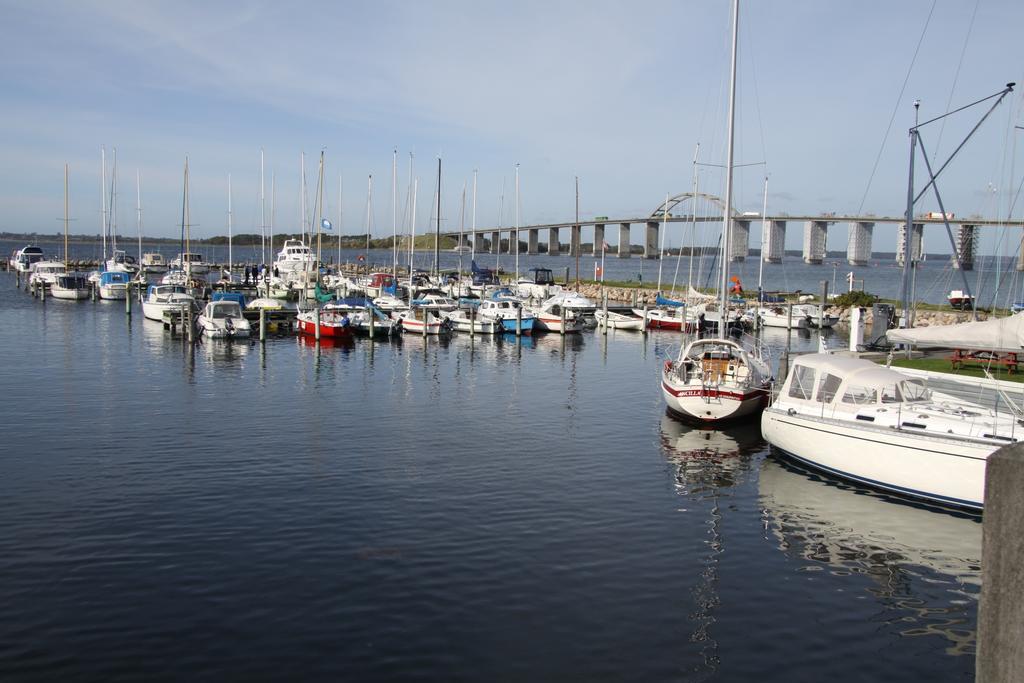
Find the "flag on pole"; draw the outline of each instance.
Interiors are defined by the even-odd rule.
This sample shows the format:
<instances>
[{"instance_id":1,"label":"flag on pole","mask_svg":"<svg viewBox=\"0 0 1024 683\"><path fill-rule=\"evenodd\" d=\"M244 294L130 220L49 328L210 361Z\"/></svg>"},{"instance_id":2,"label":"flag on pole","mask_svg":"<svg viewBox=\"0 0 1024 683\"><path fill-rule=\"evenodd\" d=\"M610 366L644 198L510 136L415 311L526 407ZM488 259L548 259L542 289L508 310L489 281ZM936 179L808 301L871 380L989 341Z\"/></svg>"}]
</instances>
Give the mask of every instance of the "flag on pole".
<instances>
[{"instance_id":1,"label":"flag on pole","mask_svg":"<svg viewBox=\"0 0 1024 683\"><path fill-rule=\"evenodd\" d=\"M329 231L332 230L332 225L328 218L323 218L321 222L321 227L325 230Z\"/></svg>"},{"instance_id":2,"label":"flag on pole","mask_svg":"<svg viewBox=\"0 0 1024 683\"><path fill-rule=\"evenodd\" d=\"M603 240L602 245L604 251L610 250L611 247L610 246L605 240L604 242Z\"/></svg>"}]
</instances>

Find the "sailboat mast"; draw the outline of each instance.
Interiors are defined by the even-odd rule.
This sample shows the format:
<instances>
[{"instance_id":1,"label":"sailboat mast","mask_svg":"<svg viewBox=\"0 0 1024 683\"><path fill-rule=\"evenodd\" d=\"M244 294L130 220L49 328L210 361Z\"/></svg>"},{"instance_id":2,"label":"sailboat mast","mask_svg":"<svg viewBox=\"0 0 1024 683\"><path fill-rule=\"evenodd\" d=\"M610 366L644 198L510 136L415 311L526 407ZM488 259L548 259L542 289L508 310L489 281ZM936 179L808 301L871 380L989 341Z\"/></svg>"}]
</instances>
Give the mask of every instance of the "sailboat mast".
<instances>
[{"instance_id":1,"label":"sailboat mast","mask_svg":"<svg viewBox=\"0 0 1024 683\"><path fill-rule=\"evenodd\" d=\"M472 224L471 228L472 234L471 261L475 261L475 248L477 237L476 229L477 229L476 217L477 207L477 176L478 172L474 168L473 177L472 212Z\"/></svg>"},{"instance_id":2,"label":"sailboat mast","mask_svg":"<svg viewBox=\"0 0 1024 683\"><path fill-rule=\"evenodd\" d=\"M111 259L117 249L116 236L117 214L116 210L117 184L117 153L116 146L113 150L113 162L112 177L110 191L110 211L111 225L110 229L111 241Z\"/></svg>"},{"instance_id":3,"label":"sailboat mast","mask_svg":"<svg viewBox=\"0 0 1024 683\"><path fill-rule=\"evenodd\" d=\"M317 194L317 198L316 202L317 210L315 217L317 224L317 263L315 264L317 276L317 283L319 286L320 278L320 265L322 253L322 235L321 226L323 218L323 191L325 167L325 161L324 152L321 151L318 176Z\"/></svg>"},{"instance_id":4,"label":"sailboat mast","mask_svg":"<svg viewBox=\"0 0 1024 683\"><path fill-rule=\"evenodd\" d=\"M337 265L339 269L341 265L341 239L342 229L343 207L343 182L342 175L339 173L339 188L338 211L337 251ZM397 273L397 259L395 266L396 270L393 272Z\"/></svg>"},{"instance_id":5,"label":"sailboat mast","mask_svg":"<svg viewBox=\"0 0 1024 683\"><path fill-rule=\"evenodd\" d=\"M515 164L515 229L514 233L515 249L515 272L516 282L519 278L519 244L520 212L519 181L519 164Z\"/></svg>"},{"instance_id":6,"label":"sailboat mast","mask_svg":"<svg viewBox=\"0 0 1024 683\"><path fill-rule=\"evenodd\" d=\"M192 263L190 251L190 211L188 199L189 187L189 177L188 158L187 155L185 159L184 178L183 203L183 228L185 243L185 250L182 256L185 262L186 281L191 282L191 267Z\"/></svg>"},{"instance_id":7,"label":"sailboat mast","mask_svg":"<svg viewBox=\"0 0 1024 683\"><path fill-rule=\"evenodd\" d=\"M300 152L300 187L301 239L304 244L306 233L305 228L307 221L307 196L304 152Z\"/></svg>"},{"instance_id":8,"label":"sailboat mast","mask_svg":"<svg viewBox=\"0 0 1024 683\"><path fill-rule=\"evenodd\" d=\"M105 157L105 147L101 145L101 221L102 251L100 269L102 271L106 270L106 266L105 262L107 253L106 251L107 245L107 211Z\"/></svg>"},{"instance_id":9,"label":"sailboat mast","mask_svg":"<svg viewBox=\"0 0 1024 683\"><path fill-rule=\"evenodd\" d=\"M739 0L733 0L733 17L730 82L729 93L727 150L725 196L724 200L720 287L721 305L721 317L719 325L719 334L725 336L728 314L728 278L731 243L731 232L733 177L735 110L735 98L736 84Z\"/></svg>"},{"instance_id":10,"label":"sailboat mast","mask_svg":"<svg viewBox=\"0 0 1024 683\"><path fill-rule=\"evenodd\" d=\"M573 246L575 253L575 268L576 290L578 293L580 284L579 277L579 268L581 245L582 240L581 227L579 223L579 181L578 176L575 176L575 221L573 231L580 231Z\"/></svg>"},{"instance_id":11,"label":"sailboat mast","mask_svg":"<svg viewBox=\"0 0 1024 683\"><path fill-rule=\"evenodd\" d=\"M138 246L138 251L139 275L142 276L142 220L141 197L141 181L139 168L137 169L136 175L137 197L137 224Z\"/></svg>"},{"instance_id":12,"label":"sailboat mast","mask_svg":"<svg viewBox=\"0 0 1024 683\"><path fill-rule=\"evenodd\" d=\"M436 208L436 222L435 235L434 254L433 273L436 279L439 274L439 246L441 215L441 159L439 156L438 161L438 166Z\"/></svg>"},{"instance_id":13,"label":"sailboat mast","mask_svg":"<svg viewBox=\"0 0 1024 683\"><path fill-rule=\"evenodd\" d=\"M271 194L271 206L269 230L269 256L271 261L275 260L274 243L275 216L276 212L276 172L272 171Z\"/></svg>"},{"instance_id":14,"label":"sailboat mast","mask_svg":"<svg viewBox=\"0 0 1024 683\"><path fill-rule=\"evenodd\" d=\"M770 226L767 217L768 176L766 175L764 181L763 205L762 210L762 229L761 252L759 261L758 284L758 300L759 304L763 303L763 268L765 257L764 249L769 239Z\"/></svg>"},{"instance_id":15,"label":"sailboat mast","mask_svg":"<svg viewBox=\"0 0 1024 683\"><path fill-rule=\"evenodd\" d=\"M911 294L910 279L912 251L914 191L914 170L917 141L918 143L917 114L919 107L919 103L915 101L915 127L910 130L911 143L910 151L907 204L905 216L905 241L903 247L903 267L901 293L903 316L899 327L910 328L910 308Z\"/></svg>"},{"instance_id":16,"label":"sailboat mast","mask_svg":"<svg viewBox=\"0 0 1024 683\"><path fill-rule=\"evenodd\" d=\"M393 151L392 186L392 207L393 241L393 273L397 274L398 254L397 229L397 147Z\"/></svg>"},{"instance_id":17,"label":"sailboat mast","mask_svg":"<svg viewBox=\"0 0 1024 683\"><path fill-rule=\"evenodd\" d=\"M698 187L698 170L697 163L699 156L699 143L696 144L693 166L693 190L691 200L691 234L688 263L688 277L686 297L688 306L691 303L688 298L692 289L693 263L694 258L696 227L696 218Z\"/></svg>"},{"instance_id":18,"label":"sailboat mast","mask_svg":"<svg viewBox=\"0 0 1024 683\"><path fill-rule=\"evenodd\" d=\"M413 180L412 207L410 226L411 234L409 256L409 294L410 304L413 297L413 287L412 283L415 243L415 228L417 201L418 183L418 179Z\"/></svg>"},{"instance_id":19,"label":"sailboat mast","mask_svg":"<svg viewBox=\"0 0 1024 683\"><path fill-rule=\"evenodd\" d=\"M366 244L364 257L364 261L366 265L367 272L368 274L370 269L369 260L369 254L371 238L371 229L373 217L372 214L372 189L373 185L372 178L372 173L368 177L368 187L366 213Z\"/></svg>"},{"instance_id":20,"label":"sailboat mast","mask_svg":"<svg viewBox=\"0 0 1024 683\"><path fill-rule=\"evenodd\" d=\"M463 268L463 253L462 249L464 240L464 225L466 202L466 185L464 181L462 195L460 217L460 230L458 255L459 257L459 264L458 268L459 272L459 276L461 279Z\"/></svg>"},{"instance_id":21,"label":"sailboat mast","mask_svg":"<svg viewBox=\"0 0 1024 683\"><path fill-rule=\"evenodd\" d=\"M260 216L261 238L261 264L266 264L266 232L265 209L265 178L264 155L264 151L261 147L260 176Z\"/></svg>"},{"instance_id":22,"label":"sailboat mast","mask_svg":"<svg viewBox=\"0 0 1024 683\"><path fill-rule=\"evenodd\" d=\"M69 262L69 257L68 246L69 240L68 236L69 224L68 182L69 168L67 163L65 163L64 172L64 252L65 270Z\"/></svg>"},{"instance_id":23,"label":"sailboat mast","mask_svg":"<svg viewBox=\"0 0 1024 683\"><path fill-rule=\"evenodd\" d=\"M661 226L661 238L659 248L658 263L659 261L657 291L659 296L661 292L662 275L663 267L664 247L667 229L668 207L669 195L667 192L663 209L663 218Z\"/></svg>"},{"instance_id":24,"label":"sailboat mast","mask_svg":"<svg viewBox=\"0 0 1024 683\"><path fill-rule=\"evenodd\" d=\"M233 225L232 202L232 184L231 175L229 172L228 177L228 279L230 282L233 262Z\"/></svg>"}]
</instances>

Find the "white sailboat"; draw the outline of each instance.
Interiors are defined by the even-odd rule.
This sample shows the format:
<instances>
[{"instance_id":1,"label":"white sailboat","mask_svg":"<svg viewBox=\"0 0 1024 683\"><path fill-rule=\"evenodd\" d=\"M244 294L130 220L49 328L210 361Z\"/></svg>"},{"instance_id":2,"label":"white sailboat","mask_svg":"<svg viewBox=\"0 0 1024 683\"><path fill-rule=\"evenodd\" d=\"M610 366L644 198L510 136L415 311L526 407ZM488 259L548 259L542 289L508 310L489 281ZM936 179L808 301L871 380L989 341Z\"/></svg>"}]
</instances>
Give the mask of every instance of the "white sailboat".
<instances>
[{"instance_id":1,"label":"white sailboat","mask_svg":"<svg viewBox=\"0 0 1024 683\"><path fill-rule=\"evenodd\" d=\"M50 288L51 295L55 298L69 300L83 300L88 298L90 294L90 284L83 276L65 271L68 258L68 247L69 241L68 234L69 218L68 195L68 165L65 163L64 176L64 262L60 265L64 266L64 272L56 277Z\"/></svg>"},{"instance_id":2,"label":"white sailboat","mask_svg":"<svg viewBox=\"0 0 1024 683\"><path fill-rule=\"evenodd\" d=\"M661 390L668 409L674 414L685 419L706 424L712 424L752 417L765 407L769 397L770 368L757 353L748 350L735 340L727 338L729 324L725 322L719 325L718 338L694 340L682 348L676 361L666 361L661 374ZM738 0L733 1L731 67L728 118L726 181L724 204L721 270L719 288L721 313L728 312L728 257L730 250L730 228L732 217L732 196L736 69L739 11Z\"/></svg>"}]
</instances>

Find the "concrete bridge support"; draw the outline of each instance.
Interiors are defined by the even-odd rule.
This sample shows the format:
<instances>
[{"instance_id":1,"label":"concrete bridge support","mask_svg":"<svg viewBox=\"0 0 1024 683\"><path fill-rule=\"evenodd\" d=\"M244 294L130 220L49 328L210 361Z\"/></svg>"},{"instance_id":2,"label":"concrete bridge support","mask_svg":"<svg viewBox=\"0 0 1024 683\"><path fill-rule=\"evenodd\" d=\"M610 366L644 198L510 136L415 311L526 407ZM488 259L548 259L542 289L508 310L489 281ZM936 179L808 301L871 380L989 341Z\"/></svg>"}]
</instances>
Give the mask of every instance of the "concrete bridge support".
<instances>
[{"instance_id":1,"label":"concrete bridge support","mask_svg":"<svg viewBox=\"0 0 1024 683\"><path fill-rule=\"evenodd\" d=\"M621 223L619 230L618 256L621 258L630 258L631 256L630 231L631 225L630 223Z\"/></svg>"},{"instance_id":2,"label":"concrete bridge support","mask_svg":"<svg viewBox=\"0 0 1024 683\"><path fill-rule=\"evenodd\" d=\"M923 230L924 225L919 223L914 223L910 235L910 245L911 261L914 262L920 261L922 256ZM904 263L904 256L907 237L906 223L901 223L898 228L897 251L896 258L897 262L901 267Z\"/></svg>"},{"instance_id":3,"label":"concrete bridge support","mask_svg":"<svg viewBox=\"0 0 1024 683\"><path fill-rule=\"evenodd\" d=\"M581 254L581 237L582 229L580 225L574 225L571 227L570 242L570 256L576 256Z\"/></svg>"},{"instance_id":4,"label":"concrete bridge support","mask_svg":"<svg viewBox=\"0 0 1024 683\"><path fill-rule=\"evenodd\" d=\"M785 243L786 221L777 220L773 220L767 223L767 228L763 227L763 231L761 247L761 257L765 263L771 263L776 264L782 262L785 252Z\"/></svg>"},{"instance_id":5,"label":"concrete bridge support","mask_svg":"<svg viewBox=\"0 0 1024 683\"><path fill-rule=\"evenodd\" d=\"M860 266L867 265L872 253L872 245L874 222L855 222L850 224L850 233L848 243L848 247L847 260L849 265Z\"/></svg>"},{"instance_id":6,"label":"concrete bridge support","mask_svg":"<svg viewBox=\"0 0 1024 683\"><path fill-rule=\"evenodd\" d=\"M527 254L534 255L539 253L539 229L528 229L528 235Z\"/></svg>"},{"instance_id":7,"label":"concrete bridge support","mask_svg":"<svg viewBox=\"0 0 1024 683\"><path fill-rule=\"evenodd\" d=\"M595 224L594 227L593 250L593 255L599 257L601 254L602 246L605 241L605 224Z\"/></svg>"},{"instance_id":8,"label":"concrete bridge support","mask_svg":"<svg viewBox=\"0 0 1024 683\"><path fill-rule=\"evenodd\" d=\"M559 240L559 228L549 228L548 247L548 255L560 255L561 247Z\"/></svg>"},{"instance_id":9,"label":"concrete bridge support","mask_svg":"<svg viewBox=\"0 0 1024 683\"><path fill-rule=\"evenodd\" d=\"M750 220L743 220L733 219L731 227L730 250L729 258L730 262L744 262L749 252Z\"/></svg>"},{"instance_id":10,"label":"concrete bridge support","mask_svg":"<svg viewBox=\"0 0 1024 683\"><path fill-rule=\"evenodd\" d=\"M806 221L805 229L803 251L803 259L805 263L810 264L820 265L823 261L826 251L828 221L812 221Z\"/></svg>"},{"instance_id":11,"label":"concrete bridge support","mask_svg":"<svg viewBox=\"0 0 1024 683\"><path fill-rule=\"evenodd\" d=\"M499 254L500 252L501 244L500 231L494 231L491 235L491 254Z\"/></svg>"},{"instance_id":12,"label":"concrete bridge support","mask_svg":"<svg viewBox=\"0 0 1024 683\"><path fill-rule=\"evenodd\" d=\"M659 239L660 223L656 221L648 221L646 224L644 248L644 258L652 259L661 257L659 250Z\"/></svg>"},{"instance_id":13,"label":"concrete bridge support","mask_svg":"<svg viewBox=\"0 0 1024 683\"><path fill-rule=\"evenodd\" d=\"M958 227L954 236L959 260L954 257L952 260L954 269L961 268L966 271L973 270L975 255L975 236L976 226L963 224Z\"/></svg>"}]
</instances>

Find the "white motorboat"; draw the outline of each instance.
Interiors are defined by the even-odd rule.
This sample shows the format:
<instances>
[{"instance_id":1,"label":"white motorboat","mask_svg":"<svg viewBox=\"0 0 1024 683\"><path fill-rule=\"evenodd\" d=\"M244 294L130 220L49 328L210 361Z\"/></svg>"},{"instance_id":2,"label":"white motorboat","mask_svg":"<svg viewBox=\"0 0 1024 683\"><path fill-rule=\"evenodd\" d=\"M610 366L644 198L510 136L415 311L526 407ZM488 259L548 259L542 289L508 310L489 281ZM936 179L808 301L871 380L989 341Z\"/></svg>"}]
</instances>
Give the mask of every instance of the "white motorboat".
<instances>
[{"instance_id":1,"label":"white motorboat","mask_svg":"<svg viewBox=\"0 0 1024 683\"><path fill-rule=\"evenodd\" d=\"M578 308L574 309L560 303L565 298L560 295L552 298L537 307L527 307L523 309L534 317L534 330L564 333L581 333L585 326L582 309Z\"/></svg>"},{"instance_id":2,"label":"white motorboat","mask_svg":"<svg viewBox=\"0 0 1024 683\"><path fill-rule=\"evenodd\" d=\"M89 298L91 291L91 286L88 280L83 276L66 274L57 277L56 281L51 285L50 290L51 296L58 299L73 300L84 300Z\"/></svg>"},{"instance_id":3,"label":"white motorboat","mask_svg":"<svg viewBox=\"0 0 1024 683\"><path fill-rule=\"evenodd\" d=\"M176 258L171 261L170 268L187 272L194 276L197 275L202 275L206 273L210 270L210 264L204 261L203 256L198 253L180 253Z\"/></svg>"},{"instance_id":4,"label":"white motorboat","mask_svg":"<svg viewBox=\"0 0 1024 683\"><path fill-rule=\"evenodd\" d=\"M30 285L34 287L43 286L49 290L58 278L67 274L65 263L60 261L43 260L32 263L29 279Z\"/></svg>"},{"instance_id":5,"label":"white motorboat","mask_svg":"<svg viewBox=\"0 0 1024 683\"><path fill-rule=\"evenodd\" d=\"M403 330L408 333L434 335L446 333L451 330L451 324L446 320L442 311L424 306L415 305L408 310L399 314L398 319Z\"/></svg>"},{"instance_id":6,"label":"white motorboat","mask_svg":"<svg viewBox=\"0 0 1024 683\"><path fill-rule=\"evenodd\" d=\"M696 339L684 347L675 361L666 361L663 368L661 384L662 394L669 410L684 419L701 423L714 424L751 416L762 410L768 402L771 376L768 364L731 338Z\"/></svg>"},{"instance_id":7,"label":"white motorboat","mask_svg":"<svg viewBox=\"0 0 1024 683\"><path fill-rule=\"evenodd\" d=\"M9 259L9 268L21 273L29 273L32 267L32 265L44 259L44 254L42 248L34 245L27 245L27 246L15 251Z\"/></svg>"},{"instance_id":8,"label":"white motorboat","mask_svg":"<svg viewBox=\"0 0 1024 683\"><path fill-rule=\"evenodd\" d=\"M553 295L544 301L544 305L551 304L557 304L576 314L579 319L592 318L597 307L593 301L577 292L569 290L564 290Z\"/></svg>"},{"instance_id":9,"label":"white motorboat","mask_svg":"<svg viewBox=\"0 0 1024 683\"><path fill-rule=\"evenodd\" d=\"M536 324L536 317L529 309L525 308L519 300L507 297L500 297L496 298L481 300L477 308L477 314L480 318L495 321L500 326L497 331L515 333L518 324L520 333L530 335Z\"/></svg>"},{"instance_id":10,"label":"white motorboat","mask_svg":"<svg viewBox=\"0 0 1024 683\"><path fill-rule=\"evenodd\" d=\"M408 310L409 306L401 299L392 295L384 294L373 299L372 302L375 307L384 312L393 316L404 311Z\"/></svg>"},{"instance_id":11,"label":"white motorboat","mask_svg":"<svg viewBox=\"0 0 1024 683\"><path fill-rule=\"evenodd\" d=\"M287 239L281 250L277 255L274 266L280 274L286 274L295 271L317 271L317 260L315 255L307 245L301 240Z\"/></svg>"},{"instance_id":12,"label":"white motorboat","mask_svg":"<svg viewBox=\"0 0 1024 683\"><path fill-rule=\"evenodd\" d=\"M105 261L105 267L107 271L118 272L125 272L133 274L139 272L139 265L134 257L128 254L123 250L114 250L112 256Z\"/></svg>"},{"instance_id":13,"label":"white motorboat","mask_svg":"<svg viewBox=\"0 0 1024 683\"><path fill-rule=\"evenodd\" d=\"M594 314L598 325L613 329L630 330L644 330L644 320L643 316L628 315L612 311L605 311L602 309L597 309Z\"/></svg>"},{"instance_id":14,"label":"white motorboat","mask_svg":"<svg viewBox=\"0 0 1024 683\"><path fill-rule=\"evenodd\" d=\"M987 459L995 450L1024 436L1024 429L1010 412L998 413L981 406L930 392L925 380L865 360L828 354L797 356L775 402L762 416L762 431L766 440L791 458L824 472L900 495L954 507L981 510L984 502L984 478Z\"/></svg>"},{"instance_id":15,"label":"white motorboat","mask_svg":"<svg viewBox=\"0 0 1024 683\"><path fill-rule=\"evenodd\" d=\"M563 292L562 286L556 283L550 269L537 267L529 269L533 276L518 279L513 286L516 296L542 301Z\"/></svg>"},{"instance_id":16,"label":"white motorboat","mask_svg":"<svg viewBox=\"0 0 1024 683\"><path fill-rule=\"evenodd\" d=\"M185 286L169 284L154 284L149 286L142 304L144 317L153 321L163 322L165 311L171 311L181 312L197 302Z\"/></svg>"},{"instance_id":17,"label":"white motorboat","mask_svg":"<svg viewBox=\"0 0 1024 683\"><path fill-rule=\"evenodd\" d=\"M453 311L458 308L458 302L438 290L423 290L417 294L416 298L411 302L413 306L419 306L426 307L443 312Z\"/></svg>"},{"instance_id":18,"label":"white motorboat","mask_svg":"<svg viewBox=\"0 0 1024 683\"><path fill-rule=\"evenodd\" d=\"M144 273L161 274L168 272L168 265L162 253L155 252L144 253L142 257L142 262L141 266Z\"/></svg>"},{"instance_id":19,"label":"white motorboat","mask_svg":"<svg viewBox=\"0 0 1024 683\"><path fill-rule=\"evenodd\" d=\"M100 299L109 300L124 300L127 295L127 290L132 278L132 274L122 271L105 271L100 274L98 282L98 291Z\"/></svg>"},{"instance_id":20,"label":"white motorboat","mask_svg":"<svg viewBox=\"0 0 1024 683\"><path fill-rule=\"evenodd\" d=\"M463 309L459 309L442 314L449 323L456 332L473 332L477 334L493 334L501 332L503 328L501 321L497 319L483 317L476 312Z\"/></svg>"},{"instance_id":21,"label":"white motorboat","mask_svg":"<svg viewBox=\"0 0 1024 683\"><path fill-rule=\"evenodd\" d=\"M802 306L785 306L775 305L773 306L761 306L757 308L757 314L760 325L764 327L791 329L810 329L812 325L807 315L803 315Z\"/></svg>"},{"instance_id":22,"label":"white motorboat","mask_svg":"<svg viewBox=\"0 0 1024 683\"><path fill-rule=\"evenodd\" d=\"M249 322L243 315L241 307L237 301L222 300L208 303L199 317L197 322L200 330L205 336L218 339L246 338L250 336L251 326Z\"/></svg>"}]
</instances>

